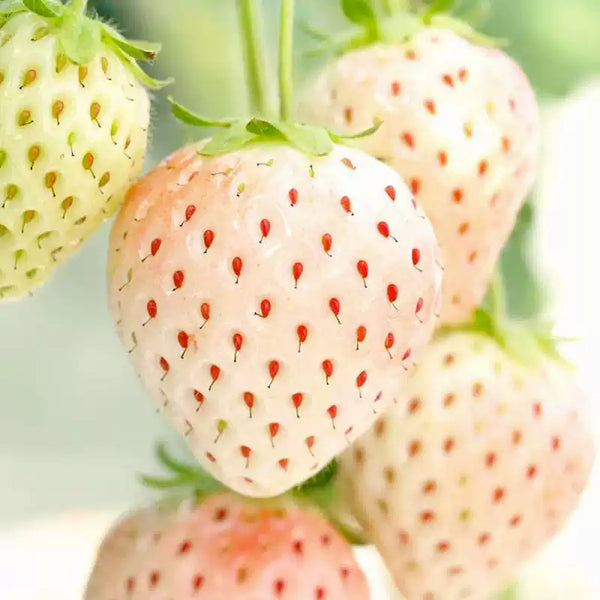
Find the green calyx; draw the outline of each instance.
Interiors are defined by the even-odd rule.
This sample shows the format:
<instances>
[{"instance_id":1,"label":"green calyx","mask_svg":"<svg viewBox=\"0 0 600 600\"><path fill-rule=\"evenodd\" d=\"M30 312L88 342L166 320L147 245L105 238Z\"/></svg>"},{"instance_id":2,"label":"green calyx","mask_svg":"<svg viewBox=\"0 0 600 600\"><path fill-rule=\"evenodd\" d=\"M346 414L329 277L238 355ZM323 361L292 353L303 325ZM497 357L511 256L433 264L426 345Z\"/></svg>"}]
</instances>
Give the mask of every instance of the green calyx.
<instances>
[{"instance_id":1,"label":"green calyx","mask_svg":"<svg viewBox=\"0 0 600 600\"><path fill-rule=\"evenodd\" d=\"M512 358L518 362L530 366L538 365L549 358L562 363L566 366L571 366L562 356L557 347L559 343L572 340L557 337L552 334L553 326L552 322L536 320L520 321L511 319L508 314L505 302L503 285L500 274L496 274L492 280L484 305L475 311L472 321L464 324L443 327L435 334L440 337L459 331L478 333L494 339L499 346Z\"/></svg>"},{"instance_id":2,"label":"green calyx","mask_svg":"<svg viewBox=\"0 0 600 600\"><path fill-rule=\"evenodd\" d=\"M18 13L31 12L47 20L49 28L58 38L67 57L76 64L83 65L87 64L105 48L110 48L140 81L150 88L157 89L169 84L171 80L162 81L152 78L138 65L138 60L151 61L155 59L161 48L160 44L139 40L128 40L113 27L96 19L85 15L86 0L71 0L67 5L57 0L0 0L0 17L10 17Z\"/></svg>"},{"instance_id":3,"label":"green calyx","mask_svg":"<svg viewBox=\"0 0 600 600\"><path fill-rule=\"evenodd\" d=\"M259 143L269 143L276 142L285 143L310 156L326 156L333 150L334 144L373 134L380 126L382 122L377 122L370 128L352 135L343 135L322 127L295 123L282 120L268 119L255 117L248 119L226 119L214 120L200 116L169 98L174 116L184 123L198 127L213 127L218 129L207 143L200 149L199 154L206 156L212 156L235 151Z\"/></svg>"},{"instance_id":4,"label":"green calyx","mask_svg":"<svg viewBox=\"0 0 600 600\"><path fill-rule=\"evenodd\" d=\"M177 502L190 497L197 501L227 489L197 465L187 463L173 457L162 442L156 446L157 461L169 475L158 477L143 474L140 478L144 486L170 494L162 499L167 507L173 501ZM346 524L339 517L337 508L338 502L338 487L337 483L338 465L334 459L314 476L281 496L263 501L269 504L277 505L280 501L289 498L299 503L317 508L323 515L351 544L364 544L359 531L352 525Z\"/></svg>"},{"instance_id":5,"label":"green calyx","mask_svg":"<svg viewBox=\"0 0 600 600\"><path fill-rule=\"evenodd\" d=\"M315 55L326 53L339 54L379 42L398 44L406 42L419 30L429 27L448 29L475 44L487 46L497 46L506 44L504 40L496 39L481 34L469 23L476 15L452 15L458 0L340 0L342 10L345 16L359 31L348 32L339 36L331 36L306 26L305 32L318 43L308 54Z\"/></svg>"}]
</instances>

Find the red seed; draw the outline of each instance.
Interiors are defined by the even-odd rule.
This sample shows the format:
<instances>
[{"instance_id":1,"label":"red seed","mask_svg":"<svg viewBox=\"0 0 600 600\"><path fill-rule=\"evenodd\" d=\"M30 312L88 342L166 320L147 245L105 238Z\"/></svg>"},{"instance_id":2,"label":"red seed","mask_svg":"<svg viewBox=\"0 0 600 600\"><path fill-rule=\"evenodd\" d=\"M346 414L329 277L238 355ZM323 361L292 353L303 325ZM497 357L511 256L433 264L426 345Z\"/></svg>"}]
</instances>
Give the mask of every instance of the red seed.
<instances>
[{"instance_id":1,"label":"red seed","mask_svg":"<svg viewBox=\"0 0 600 600\"><path fill-rule=\"evenodd\" d=\"M181 330L178 334L177 338L179 343L182 348L187 349L188 347L189 341L189 337L187 333Z\"/></svg>"},{"instance_id":2,"label":"red seed","mask_svg":"<svg viewBox=\"0 0 600 600\"><path fill-rule=\"evenodd\" d=\"M324 250L326 254L330 255L330 251L332 247L332 236L327 233L322 236L322 245Z\"/></svg>"},{"instance_id":3,"label":"red seed","mask_svg":"<svg viewBox=\"0 0 600 600\"><path fill-rule=\"evenodd\" d=\"M208 303L202 303L200 309L201 316L207 321L210 319L210 304Z\"/></svg>"},{"instance_id":4,"label":"red seed","mask_svg":"<svg viewBox=\"0 0 600 600\"><path fill-rule=\"evenodd\" d=\"M153 239L155 240L152 240L150 248L152 257L153 256L155 256L159 250L161 246L161 239L157 238Z\"/></svg>"},{"instance_id":5,"label":"red seed","mask_svg":"<svg viewBox=\"0 0 600 600\"><path fill-rule=\"evenodd\" d=\"M393 81L391 85L391 92L393 96L398 96L401 92L401 83L397 81Z\"/></svg>"},{"instance_id":6,"label":"red seed","mask_svg":"<svg viewBox=\"0 0 600 600\"><path fill-rule=\"evenodd\" d=\"M339 317L340 307L340 303L338 299L336 298L331 298L329 302L329 306L337 321L341 324Z\"/></svg>"},{"instance_id":7,"label":"red seed","mask_svg":"<svg viewBox=\"0 0 600 600\"><path fill-rule=\"evenodd\" d=\"M243 399L246 405L249 409L249 412L251 418L252 416L252 408L254 407L255 401L254 395L250 392L244 392L243 395Z\"/></svg>"},{"instance_id":8,"label":"red seed","mask_svg":"<svg viewBox=\"0 0 600 600\"><path fill-rule=\"evenodd\" d=\"M289 190L288 195L291 205L291 206L295 206L297 202L298 198L298 191L294 188L293 188Z\"/></svg>"},{"instance_id":9,"label":"red seed","mask_svg":"<svg viewBox=\"0 0 600 600\"><path fill-rule=\"evenodd\" d=\"M398 296L398 289L396 285L394 284L389 284L387 288L387 296L390 303L394 303L397 300Z\"/></svg>"},{"instance_id":10,"label":"red seed","mask_svg":"<svg viewBox=\"0 0 600 600\"><path fill-rule=\"evenodd\" d=\"M262 233L261 241L269 235L271 226L269 220L265 219L264 219L260 221L260 225L261 235Z\"/></svg>"},{"instance_id":11,"label":"red seed","mask_svg":"<svg viewBox=\"0 0 600 600\"><path fill-rule=\"evenodd\" d=\"M241 258L236 256L232 261L232 267L233 271L236 276L236 284L241 274L243 263Z\"/></svg>"},{"instance_id":12,"label":"red seed","mask_svg":"<svg viewBox=\"0 0 600 600\"><path fill-rule=\"evenodd\" d=\"M273 438L278 434L280 427L279 423L270 423L269 425L269 429L271 438Z\"/></svg>"},{"instance_id":13,"label":"red seed","mask_svg":"<svg viewBox=\"0 0 600 600\"><path fill-rule=\"evenodd\" d=\"M161 357L159 361L160 367L166 372L164 373L168 373L170 366L167 360L163 357Z\"/></svg>"},{"instance_id":14,"label":"red seed","mask_svg":"<svg viewBox=\"0 0 600 600\"><path fill-rule=\"evenodd\" d=\"M303 272L303 264L300 262L296 262L295 264L294 262L292 269L293 277L295 281L295 287L297 287L297 283Z\"/></svg>"},{"instance_id":15,"label":"red seed","mask_svg":"<svg viewBox=\"0 0 600 600\"><path fill-rule=\"evenodd\" d=\"M402 357L402 361L404 361L410 357L411 355L411 348L408 348L405 352L403 356Z\"/></svg>"},{"instance_id":16,"label":"red seed","mask_svg":"<svg viewBox=\"0 0 600 600\"><path fill-rule=\"evenodd\" d=\"M280 366L278 361L274 360L272 360L271 362L270 360L268 367L271 380L268 386L270 388L274 380L278 373Z\"/></svg>"},{"instance_id":17,"label":"red seed","mask_svg":"<svg viewBox=\"0 0 600 600\"><path fill-rule=\"evenodd\" d=\"M243 457L245 458L249 458L251 454L252 451L251 448L250 448L246 446L241 446L240 449L240 451Z\"/></svg>"},{"instance_id":18,"label":"red seed","mask_svg":"<svg viewBox=\"0 0 600 600\"><path fill-rule=\"evenodd\" d=\"M221 370L220 369L217 365L211 365L210 369L210 373L212 380L212 381L209 387L209 391L211 390L214 384L218 379L220 375Z\"/></svg>"},{"instance_id":19,"label":"red seed","mask_svg":"<svg viewBox=\"0 0 600 600\"><path fill-rule=\"evenodd\" d=\"M175 289L179 289L183 284L184 280L184 275L183 271L179 270L174 272L173 277L173 281Z\"/></svg>"},{"instance_id":20,"label":"red seed","mask_svg":"<svg viewBox=\"0 0 600 600\"><path fill-rule=\"evenodd\" d=\"M386 337L385 339L385 343L384 343L386 350L388 350L392 348L395 342L395 338L393 333L389 332Z\"/></svg>"},{"instance_id":21,"label":"red seed","mask_svg":"<svg viewBox=\"0 0 600 600\"><path fill-rule=\"evenodd\" d=\"M391 185L388 185L385 189L385 191L392 201L394 201L396 198L396 192L395 188Z\"/></svg>"},{"instance_id":22,"label":"red seed","mask_svg":"<svg viewBox=\"0 0 600 600\"><path fill-rule=\"evenodd\" d=\"M305 442L308 449L312 456L312 449L314 445L315 441L315 437L314 436L310 436L306 438Z\"/></svg>"},{"instance_id":23,"label":"red seed","mask_svg":"<svg viewBox=\"0 0 600 600\"><path fill-rule=\"evenodd\" d=\"M377 224L377 228L380 234L385 238L391 237L393 240L397 242L397 239L393 236L390 233L389 227L387 223L383 221L382 221Z\"/></svg>"},{"instance_id":24,"label":"red seed","mask_svg":"<svg viewBox=\"0 0 600 600\"><path fill-rule=\"evenodd\" d=\"M304 325L299 325L297 328L297 335L300 343L304 343L306 341L308 332L307 327Z\"/></svg>"},{"instance_id":25,"label":"red seed","mask_svg":"<svg viewBox=\"0 0 600 600\"><path fill-rule=\"evenodd\" d=\"M362 277L366 288L366 281L365 281L368 275L369 270L367 262L363 260L359 260L357 264L357 270L360 276Z\"/></svg>"},{"instance_id":26,"label":"red seed","mask_svg":"<svg viewBox=\"0 0 600 600\"><path fill-rule=\"evenodd\" d=\"M297 392L299 393L294 393L292 396L292 402L296 410L298 416L298 410L302 404L304 397L303 393Z\"/></svg>"},{"instance_id":27,"label":"red seed","mask_svg":"<svg viewBox=\"0 0 600 600\"><path fill-rule=\"evenodd\" d=\"M358 388L361 388L366 383L367 379L367 371L363 371L357 376L356 380L356 384Z\"/></svg>"},{"instance_id":28,"label":"red seed","mask_svg":"<svg viewBox=\"0 0 600 600\"><path fill-rule=\"evenodd\" d=\"M345 212L350 213L348 214L353 214L351 206L351 202L348 196L345 196L341 198L340 203Z\"/></svg>"},{"instance_id":29,"label":"red seed","mask_svg":"<svg viewBox=\"0 0 600 600\"><path fill-rule=\"evenodd\" d=\"M192 217L196 211L196 207L194 205L190 205L186 207L185 216L185 221L189 221Z\"/></svg>"},{"instance_id":30,"label":"red seed","mask_svg":"<svg viewBox=\"0 0 600 600\"><path fill-rule=\"evenodd\" d=\"M328 415L329 415L333 422L335 418L336 418L338 410L336 405L331 405L327 410ZM335 429L335 425L334 423L334 427Z\"/></svg>"},{"instance_id":31,"label":"red seed","mask_svg":"<svg viewBox=\"0 0 600 600\"><path fill-rule=\"evenodd\" d=\"M360 325L357 329L356 333L357 345L357 350L358 348L358 344L362 342L363 342L366 337L367 331L366 327L364 325Z\"/></svg>"},{"instance_id":32,"label":"red seed","mask_svg":"<svg viewBox=\"0 0 600 600\"><path fill-rule=\"evenodd\" d=\"M198 404L201 405L203 404L205 398L203 394L199 391L198 390L194 390L193 393L195 399Z\"/></svg>"},{"instance_id":33,"label":"red seed","mask_svg":"<svg viewBox=\"0 0 600 600\"><path fill-rule=\"evenodd\" d=\"M151 319L156 317L157 313L157 304L155 300L152 299L148 301L147 306L147 311L150 318Z\"/></svg>"},{"instance_id":34,"label":"red seed","mask_svg":"<svg viewBox=\"0 0 600 600\"><path fill-rule=\"evenodd\" d=\"M327 359L322 362L322 367L326 377L326 382L328 383L329 378L332 376L333 372L333 364L331 360Z\"/></svg>"},{"instance_id":35,"label":"red seed","mask_svg":"<svg viewBox=\"0 0 600 600\"><path fill-rule=\"evenodd\" d=\"M414 143L414 136L409 132L404 132L401 137L402 137L402 141L410 148L413 149L415 144Z\"/></svg>"},{"instance_id":36,"label":"red seed","mask_svg":"<svg viewBox=\"0 0 600 600\"><path fill-rule=\"evenodd\" d=\"M235 333L232 338L233 345L237 353L242 347L243 341L243 336L239 333Z\"/></svg>"},{"instance_id":37,"label":"red seed","mask_svg":"<svg viewBox=\"0 0 600 600\"><path fill-rule=\"evenodd\" d=\"M260 313L254 313L263 318L267 318L269 316L272 306L271 307L271 302L267 299L263 299L260 304Z\"/></svg>"},{"instance_id":38,"label":"red seed","mask_svg":"<svg viewBox=\"0 0 600 600\"><path fill-rule=\"evenodd\" d=\"M203 237L205 248L205 253L206 253L212 244L214 239L215 235L213 231L209 229L209 230L204 231Z\"/></svg>"},{"instance_id":39,"label":"red seed","mask_svg":"<svg viewBox=\"0 0 600 600\"><path fill-rule=\"evenodd\" d=\"M289 459L285 458L284 459L280 459L278 462L279 465L284 471L288 469L287 468L289 463Z\"/></svg>"},{"instance_id":40,"label":"red seed","mask_svg":"<svg viewBox=\"0 0 600 600\"><path fill-rule=\"evenodd\" d=\"M417 266L420 260L420 250L416 248L412 248L412 260L413 266Z\"/></svg>"}]
</instances>

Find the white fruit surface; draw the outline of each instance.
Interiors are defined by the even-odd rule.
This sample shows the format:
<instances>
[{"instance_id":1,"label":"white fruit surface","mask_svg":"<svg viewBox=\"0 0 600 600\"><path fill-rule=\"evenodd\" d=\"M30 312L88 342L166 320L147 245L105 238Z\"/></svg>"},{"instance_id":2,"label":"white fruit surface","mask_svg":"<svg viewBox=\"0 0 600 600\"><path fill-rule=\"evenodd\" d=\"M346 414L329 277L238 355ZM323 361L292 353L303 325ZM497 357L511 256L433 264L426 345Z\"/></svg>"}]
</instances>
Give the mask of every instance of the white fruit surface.
<instances>
[{"instance_id":1,"label":"white fruit surface","mask_svg":"<svg viewBox=\"0 0 600 600\"><path fill-rule=\"evenodd\" d=\"M429 341L435 323L441 276L437 246L429 220L415 207L410 193L396 172L360 151L336 146L331 155L312 159L284 144L259 145L207 160L197 153L200 145L181 150L132 188L112 232L109 265L109 289L114 318L120 335L145 385L165 414L186 437L197 458L208 471L235 490L251 496L277 495L313 475L369 426L393 402L421 348Z\"/></svg>"},{"instance_id":2,"label":"white fruit surface","mask_svg":"<svg viewBox=\"0 0 600 600\"><path fill-rule=\"evenodd\" d=\"M522 563L540 549L560 529L577 504L588 479L594 455L586 405L570 371L552 361L530 369L512 361L491 339L470 333L453 333L432 343L395 406L344 455L343 464L351 500L372 541L377 545L396 581L409 600L456 600L467 598L482 600L508 583Z\"/></svg>"}]
</instances>

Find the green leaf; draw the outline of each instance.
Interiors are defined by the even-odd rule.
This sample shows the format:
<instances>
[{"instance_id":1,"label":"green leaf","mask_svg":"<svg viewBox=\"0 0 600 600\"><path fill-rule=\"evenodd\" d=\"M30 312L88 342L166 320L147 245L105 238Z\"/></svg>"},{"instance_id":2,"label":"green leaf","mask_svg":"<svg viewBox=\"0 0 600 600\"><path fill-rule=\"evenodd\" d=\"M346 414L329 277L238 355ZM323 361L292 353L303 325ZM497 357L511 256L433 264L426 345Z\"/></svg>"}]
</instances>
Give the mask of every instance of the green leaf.
<instances>
[{"instance_id":1,"label":"green leaf","mask_svg":"<svg viewBox=\"0 0 600 600\"><path fill-rule=\"evenodd\" d=\"M362 138L367 137L376 133L381 126L383 121L377 118L374 123L370 128L366 129L355 134L343 134L328 130L329 135L332 140L337 143L343 143L344 140L349 140Z\"/></svg>"},{"instance_id":2,"label":"green leaf","mask_svg":"<svg viewBox=\"0 0 600 600\"><path fill-rule=\"evenodd\" d=\"M163 443L159 443L156 448L157 458L161 464L169 470L180 475L197 476L200 470L194 465L190 465L173 458Z\"/></svg>"},{"instance_id":3,"label":"green leaf","mask_svg":"<svg viewBox=\"0 0 600 600\"><path fill-rule=\"evenodd\" d=\"M278 126L271 123L263 119L253 118L246 125L246 130L251 133L260 137L271 138L280 138L282 134Z\"/></svg>"},{"instance_id":4,"label":"green leaf","mask_svg":"<svg viewBox=\"0 0 600 600\"><path fill-rule=\"evenodd\" d=\"M217 131L214 135L203 147L199 152L200 155L207 156L212 156L226 153L236 151L252 142L260 139L255 135L246 130L246 124L242 122L237 122L229 128L221 131Z\"/></svg>"},{"instance_id":5,"label":"green leaf","mask_svg":"<svg viewBox=\"0 0 600 600\"><path fill-rule=\"evenodd\" d=\"M295 488L295 493L302 495L308 492L312 492L325 487L332 483L338 472L338 462L334 459L321 469L318 473Z\"/></svg>"},{"instance_id":6,"label":"green leaf","mask_svg":"<svg viewBox=\"0 0 600 600\"><path fill-rule=\"evenodd\" d=\"M134 59L121 50L115 43L113 49L133 75L149 88L154 89L159 89L169 85L174 81L172 77L165 80L159 80L152 77L143 70Z\"/></svg>"},{"instance_id":7,"label":"green leaf","mask_svg":"<svg viewBox=\"0 0 600 600\"><path fill-rule=\"evenodd\" d=\"M479 32L470 25L462 20L453 17L447 14L436 14L431 17L429 24L433 26L450 30L474 44L491 47L503 47L508 45L508 40L501 38L496 38L488 36Z\"/></svg>"},{"instance_id":8,"label":"green leaf","mask_svg":"<svg viewBox=\"0 0 600 600\"><path fill-rule=\"evenodd\" d=\"M172 113L176 118L185 123L193 126L202 127L217 127L228 128L236 121L229 119L215 120L203 117L193 112L177 102L169 95L168 100L171 106Z\"/></svg>"},{"instance_id":9,"label":"green leaf","mask_svg":"<svg viewBox=\"0 0 600 600\"><path fill-rule=\"evenodd\" d=\"M282 123L277 123L277 127L290 144L305 154L316 156L324 156L329 154L333 149L333 143L327 130L321 127L280 122Z\"/></svg>"},{"instance_id":10,"label":"green leaf","mask_svg":"<svg viewBox=\"0 0 600 600\"><path fill-rule=\"evenodd\" d=\"M171 478L164 478L145 475L140 475L140 479L145 486L157 489L169 489L185 487L186 486L191 487L191 477L183 475L179 477Z\"/></svg>"},{"instance_id":11,"label":"green leaf","mask_svg":"<svg viewBox=\"0 0 600 600\"><path fill-rule=\"evenodd\" d=\"M154 60L161 49L161 44L149 42L144 40L131 40L127 39L114 28L107 24L102 24L103 36L108 36L120 49L134 59L145 60Z\"/></svg>"},{"instance_id":12,"label":"green leaf","mask_svg":"<svg viewBox=\"0 0 600 600\"><path fill-rule=\"evenodd\" d=\"M342 0L341 5L345 16L354 24L365 26L368 28L376 28L377 20L375 12L371 3L369 0Z\"/></svg>"},{"instance_id":13,"label":"green leaf","mask_svg":"<svg viewBox=\"0 0 600 600\"><path fill-rule=\"evenodd\" d=\"M56 4L45 0L23 0L23 4L32 12L40 16L50 18L61 16L60 15L62 11L57 10Z\"/></svg>"},{"instance_id":14,"label":"green leaf","mask_svg":"<svg viewBox=\"0 0 600 600\"><path fill-rule=\"evenodd\" d=\"M443 13L450 11L453 7L456 0L433 0L428 8L427 8L422 17L424 23L430 24L433 16L438 14Z\"/></svg>"},{"instance_id":15,"label":"green leaf","mask_svg":"<svg viewBox=\"0 0 600 600\"><path fill-rule=\"evenodd\" d=\"M60 40L65 52L70 59L77 64L82 65L90 63L99 52L102 46L101 31L101 24L98 22L80 15L75 15L67 12L63 17L60 32Z\"/></svg>"}]
</instances>

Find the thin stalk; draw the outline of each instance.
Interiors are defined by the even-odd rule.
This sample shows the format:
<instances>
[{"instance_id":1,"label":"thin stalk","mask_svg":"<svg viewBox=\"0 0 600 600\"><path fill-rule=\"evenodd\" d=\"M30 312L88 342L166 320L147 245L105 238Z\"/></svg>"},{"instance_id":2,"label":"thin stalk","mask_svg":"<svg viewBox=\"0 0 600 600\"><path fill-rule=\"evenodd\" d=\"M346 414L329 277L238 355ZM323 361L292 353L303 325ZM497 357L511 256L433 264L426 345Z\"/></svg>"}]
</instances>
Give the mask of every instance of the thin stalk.
<instances>
[{"instance_id":1,"label":"thin stalk","mask_svg":"<svg viewBox=\"0 0 600 600\"><path fill-rule=\"evenodd\" d=\"M267 95L268 97L267 82L264 68L265 62L265 54L263 44L262 24L260 19L261 11L261 0L238 0L240 25L244 56L246 75L246 81L250 94L250 100L251 110L260 115L266 116L268 112Z\"/></svg>"},{"instance_id":2,"label":"thin stalk","mask_svg":"<svg viewBox=\"0 0 600 600\"><path fill-rule=\"evenodd\" d=\"M495 328L502 328L507 319L507 308L504 281L499 267L491 279L488 291L488 296L489 310L492 317Z\"/></svg>"},{"instance_id":3,"label":"thin stalk","mask_svg":"<svg viewBox=\"0 0 600 600\"><path fill-rule=\"evenodd\" d=\"M280 34L279 45L279 81L280 103L280 117L282 121L290 121L293 111L293 40L295 0L281 0Z\"/></svg>"},{"instance_id":4,"label":"thin stalk","mask_svg":"<svg viewBox=\"0 0 600 600\"><path fill-rule=\"evenodd\" d=\"M85 13L87 6L87 1L89 0L71 0L69 6L72 10L74 14L78 14L81 15Z\"/></svg>"}]
</instances>

